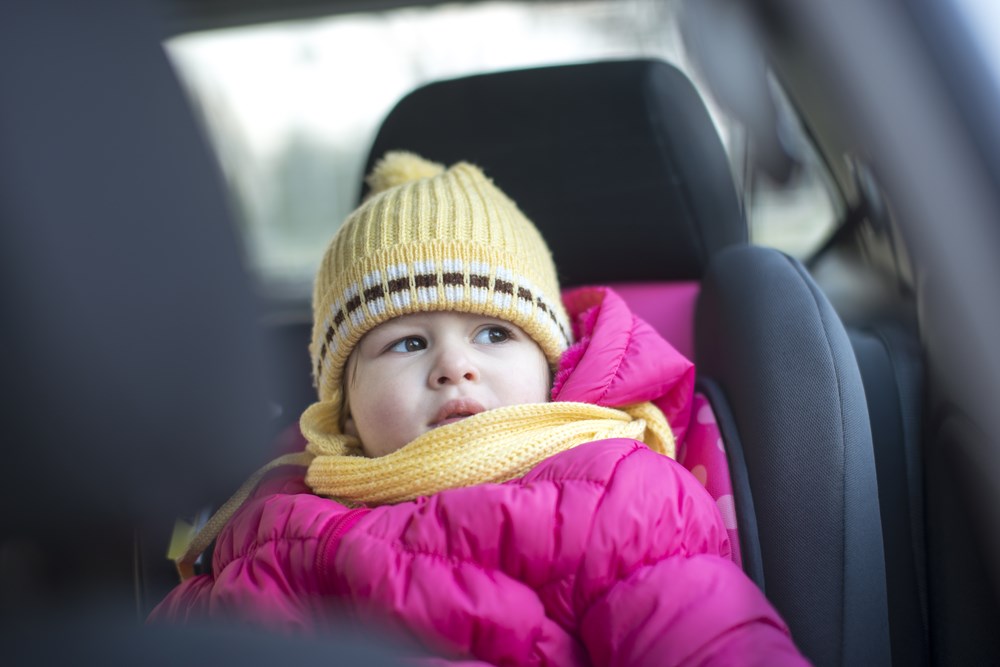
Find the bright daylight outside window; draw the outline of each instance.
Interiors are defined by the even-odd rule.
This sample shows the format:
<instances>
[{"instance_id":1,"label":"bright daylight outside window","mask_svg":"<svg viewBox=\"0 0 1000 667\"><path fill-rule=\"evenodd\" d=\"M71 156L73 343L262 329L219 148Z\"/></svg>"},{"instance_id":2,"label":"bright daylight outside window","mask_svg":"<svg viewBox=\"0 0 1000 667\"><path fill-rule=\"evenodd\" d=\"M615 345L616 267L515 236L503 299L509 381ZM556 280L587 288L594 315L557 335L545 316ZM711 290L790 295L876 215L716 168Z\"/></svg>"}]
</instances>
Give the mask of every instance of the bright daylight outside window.
<instances>
[{"instance_id":1,"label":"bright daylight outside window","mask_svg":"<svg viewBox=\"0 0 1000 667\"><path fill-rule=\"evenodd\" d=\"M677 25L677 2L646 0L610 0L542 3L495 2L442 5L195 33L172 38L165 46L208 129L230 189L233 209L247 243L248 259L264 286L303 295L330 235L357 203L364 161L380 121L403 95L425 82L489 71L608 58L659 57L683 69L701 90L698 77L686 59ZM832 215L826 195L813 189L805 196L771 192L764 198L755 198L751 211L756 227L775 215L778 222L752 235L755 242L774 244L801 255L818 243L816 228L828 227ZM705 97L727 148L741 135ZM802 221L808 219L810 231L803 242Z\"/></svg>"}]
</instances>

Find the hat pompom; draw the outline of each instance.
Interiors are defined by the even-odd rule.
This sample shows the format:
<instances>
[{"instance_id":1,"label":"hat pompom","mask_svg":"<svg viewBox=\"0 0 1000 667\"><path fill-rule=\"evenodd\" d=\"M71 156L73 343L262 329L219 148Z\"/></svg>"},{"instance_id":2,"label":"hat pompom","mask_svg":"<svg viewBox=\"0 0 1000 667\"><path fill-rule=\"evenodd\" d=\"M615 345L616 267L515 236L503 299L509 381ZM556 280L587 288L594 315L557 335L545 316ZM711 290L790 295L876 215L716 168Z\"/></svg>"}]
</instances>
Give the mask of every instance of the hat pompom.
<instances>
[{"instance_id":1,"label":"hat pompom","mask_svg":"<svg viewBox=\"0 0 1000 667\"><path fill-rule=\"evenodd\" d=\"M413 153L404 151L390 151L376 163L371 173L367 176L366 181L370 189L370 196L399 185L439 175L445 171L445 166L425 159Z\"/></svg>"}]
</instances>

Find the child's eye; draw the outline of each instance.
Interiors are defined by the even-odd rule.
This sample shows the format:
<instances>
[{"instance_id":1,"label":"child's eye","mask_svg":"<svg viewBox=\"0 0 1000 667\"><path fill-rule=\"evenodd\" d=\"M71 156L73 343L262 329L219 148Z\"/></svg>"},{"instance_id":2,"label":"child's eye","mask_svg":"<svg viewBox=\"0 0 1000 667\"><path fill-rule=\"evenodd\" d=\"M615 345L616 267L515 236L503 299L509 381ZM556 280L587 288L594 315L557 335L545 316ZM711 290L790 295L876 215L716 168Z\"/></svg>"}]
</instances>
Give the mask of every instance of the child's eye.
<instances>
[{"instance_id":1,"label":"child's eye","mask_svg":"<svg viewBox=\"0 0 1000 667\"><path fill-rule=\"evenodd\" d=\"M485 327L475 334L473 342L479 344L496 344L505 342L512 337L512 333L510 329L497 325L494 325Z\"/></svg>"},{"instance_id":2,"label":"child's eye","mask_svg":"<svg viewBox=\"0 0 1000 667\"><path fill-rule=\"evenodd\" d=\"M397 341L388 347L385 351L404 353L413 352L425 349L427 345L426 341L422 338L417 336L408 336Z\"/></svg>"}]
</instances>

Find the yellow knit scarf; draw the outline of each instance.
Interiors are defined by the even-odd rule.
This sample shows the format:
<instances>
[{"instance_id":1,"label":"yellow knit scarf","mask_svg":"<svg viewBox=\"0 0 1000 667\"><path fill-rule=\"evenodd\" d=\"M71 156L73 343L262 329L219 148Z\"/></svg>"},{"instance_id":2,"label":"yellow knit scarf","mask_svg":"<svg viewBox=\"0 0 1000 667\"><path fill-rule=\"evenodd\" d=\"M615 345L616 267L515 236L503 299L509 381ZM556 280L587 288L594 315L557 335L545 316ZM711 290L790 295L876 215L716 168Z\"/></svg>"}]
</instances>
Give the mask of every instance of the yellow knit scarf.
<instances>
[{"instance_id":1,"label":"yellow knit scarf","mask_svg":"<svg viewBox=\"0 0 1000 667\"><path fill-rule=\"evenodd\" d=\"M321 402L304 412L300 425L308 443L306 451L314 456L308 467L306 482L314 493L351 505L378 505L399 503L448 489L484 483L499 483L520 477L546 458L585 442L618 437L640 439L655 451L674 457L674 436L662 412L649 401L617 409L576 402L554 402L508 406L490 410L426 432L399 450L378 458L364 458L356 438L339 433Z\"/></svg>"},{"instance_id":2,"label":"yellow knit scarf","mask_svg":"<svg viewBox=\"0 0 1000 667\"><path fill-rule=\"evenodd\" d=\"M662 412L649 401L615 409L570 401L502 407L474 415L455 423L432 429L393 453L374 459L364 457L357 439L340 433L324 403L315 403L303 415L299 425L308 442L305 452L281 456L260 469L221 507L195 535L191 529L176 529L169 556L175 561L182 581L194 575L194 563L270 470L289 465L307 467L306 482L317 495L330 497L350 506L394 504L448 489L490 482L498 483L518 478L550 456L586 442L612 438L630 438L640 440L659 453L675 458L675 438Z\"/></svg>"}]
</instances>

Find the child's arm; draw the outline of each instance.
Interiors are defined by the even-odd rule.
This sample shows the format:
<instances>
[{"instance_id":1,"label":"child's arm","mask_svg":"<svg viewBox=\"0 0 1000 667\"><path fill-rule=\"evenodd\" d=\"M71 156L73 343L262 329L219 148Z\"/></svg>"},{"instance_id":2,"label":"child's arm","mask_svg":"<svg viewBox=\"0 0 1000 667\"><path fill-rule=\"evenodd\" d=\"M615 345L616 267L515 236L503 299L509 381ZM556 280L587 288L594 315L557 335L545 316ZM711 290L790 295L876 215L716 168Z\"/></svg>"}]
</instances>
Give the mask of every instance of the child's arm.
<instances>
[{"instance_id":1,"label":"child's arm","mask_svg":"<svg viewBox=\"0 0 1000 667\"><path fill-rule=\"evenodd\" d=\"M340 533L361 517L366 510L351 511L336 502L306 493L277 493L251 500L235 515L219 536L214 552L212 574L193 577L176 588L155 608L149 618L150 622L183 623L210 617L240 620L286 632L308 632L323 623L329 609L323 600L322 570L317 566L332 534Z\"/></svg>"},{"instance_id":2,"label":"child's arm","mask_svg":"<svg viewBox=\"0 0 1000 667\"><path fill-rule=\"evenodd\" d=\"M595 516L591 531L592 547L581 568L576 590L584 602L578 607L580 634L594 665L808 665L797 650L783 621L753 582L730 560L725 528L711 498L693 476L672 461L638 448L620 461Z\"/></svg>"},{"instance_id":3,"label":"child's arm","mask_svg":"<svg viewBox=\"0 0 1000 667\"><path fill-rule=\"evenodd\" d=\"M729 559L704 555L671 557L640 568L626 578L614 584L583 616L580 633L594 665L656 666L661 665L748 665L775 666L808 664L795 647L784 624L756 586Z\"/></svg>"},{"instance_id":4,"label":"child's arm","mask_svg":"<svg viewBox=\"0 0 1000 667\"><path fill-rule=\"evenodd\" d=\"M211 575L199 575L187 580L172 590L153 610L147 619L148 623L159 623L163 622L178 623L186 623L190 621L209 617L209 603L213 581Z\"/></svg>"}]
</instances>

